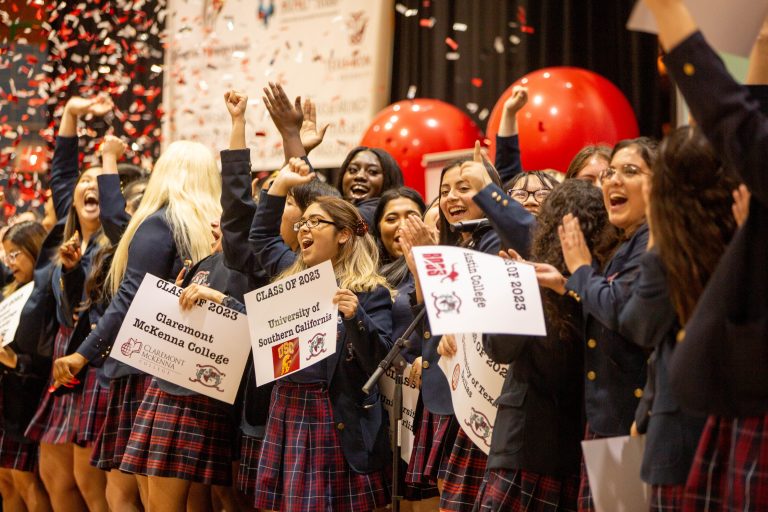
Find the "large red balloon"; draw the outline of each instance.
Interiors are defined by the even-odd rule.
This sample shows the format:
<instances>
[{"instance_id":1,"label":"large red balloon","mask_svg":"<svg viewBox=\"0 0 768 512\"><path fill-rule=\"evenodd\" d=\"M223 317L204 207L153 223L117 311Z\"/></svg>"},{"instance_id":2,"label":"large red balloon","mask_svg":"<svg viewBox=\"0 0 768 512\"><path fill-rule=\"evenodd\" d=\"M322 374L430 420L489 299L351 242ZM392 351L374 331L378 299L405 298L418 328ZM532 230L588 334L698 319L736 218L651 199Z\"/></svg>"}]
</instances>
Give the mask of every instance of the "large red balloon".
<instances>
[{"instance_id":1,"label":"large red balloon","mask_svg":"<svg viewBox=\"0 0 768 512\"><path fill-rule=\"evenodd\" d=\"M489 120L487 132L491 143L491 155L495 154L495 138L500 122L504 103L510 96L515 85L527 85L529 92L528 104L517 114L523 167L528 170L551 168L565 172L571 160L584 145L602 142L613 145L620 140L638 136L638 127L635 115L628 101L618 88L602 76L587 70L571 67L551 67L532 72L514 83L506 90L496 104Z\"/></svg>"},{"instance_id":2,"label":"large red balloon","mask_svg":"<svg viewBox=\"0 0 768 512\"><path fill-rule=\"evenodd\" d=\"M425 171L422 165L422 158L424 154L446 151L473 148L476 140L483 140L482 132L467 114L455 107L442 101L431 99L415 99L400 101L389 106L378 113L362 138L361 145L376 147L383 149L390 153L400 165L407 185L417 190L424 196L425 190Z\"/></svg>"}]
</instances>

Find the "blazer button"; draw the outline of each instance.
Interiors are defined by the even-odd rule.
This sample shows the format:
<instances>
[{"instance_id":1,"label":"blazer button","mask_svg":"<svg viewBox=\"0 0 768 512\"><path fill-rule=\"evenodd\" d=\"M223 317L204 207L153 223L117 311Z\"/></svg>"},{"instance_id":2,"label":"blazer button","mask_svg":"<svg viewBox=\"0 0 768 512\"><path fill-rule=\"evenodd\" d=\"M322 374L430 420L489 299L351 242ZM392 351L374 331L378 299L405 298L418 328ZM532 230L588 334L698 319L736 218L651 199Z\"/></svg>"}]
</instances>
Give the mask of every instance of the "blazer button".
<instances>
[{"instance_id":1,"label":"blazer button","mask_svg":"<svg viewBox=\"0 0 768 512\"><path fill-rule=\"evenodd\" d=\"M642 398L643 394L643 390L639 388L636 388L634 392L634 396L637 398Z\"/></svg>"},{"instance_id":2,"label":"blazer button","mask_svg":"<svg viewBox=\"0 0 768 512\"><path fill-rule=\"evenodd\" d=\"M422 366L424 369L428 369L430 365L429 361L426 361L426 360L422 362Z\"/></svg>"},{"instance_id":3,"label":"blazer button","mask_svg":"<svg viewBox=\"0 0 768 512\"><path fill-rule=\"evenodd\" d=\"M502 205L506 207L507 205L508 207L509 201L506 199L505 199L502 201Z\"/></svg>"},{"instance_id":4,"label":"blazer button","mask_svg":"<svg viewBox=\"0 0 768 512\"><path fill-rule=\"evenodd\" d=\"M680 329L677 334L676 337L676 339L677 343L681 343L684 341L686 333L685 334L685 329Z\"/></svg>"},{"instance_id":5,"label":"blazer button","mask_svg":"<svg viewBox=\"0 0 768 512\"><path fill-rule=\"evenodd\" d=\"M493 191L491 194L491 197L495 199L495 198L499 197L499 195L497 191Z\"/></svg>"},{"instance_id":6,"label":"blazer button","mask_svg":"<svg viewBox=\"0 0 768 512\"><path fill-rule=\"evenodd\" d=\"M595 339L589 339L587 343L588 347L592 349L594 349L597 345L597 343Z\"/></svg>"},{"instance_id":7,"label":"blazer button","mask_svg":"<svg viewBox=\"0 0 768 512\"><path fill-rule=\"evenodd\" d=\"M341 422L339 423L337 423L336 428L340 431L344 430L345 426L345 424Z\"/></svg>"},{"instance_id":8,"label":"blazer button","mask_svg":"<svg viewBox=\"0 0 768 512\"><path fill-rule=\"evenodd\" d=\"M90 326L92 331L94 329L98 326L97 325L96 323L92 323Z\"/></svg>"},{"instance_id":9,"label":"blazer button","mask_svg":"<svg viewBox=\"0 0 768 512\"><path fill-rule=\"evenodd\" d=\"M596 378L596 373L593 371L589 371L587 374L587 379L591 381L594 381Z\"/></svg>"},{"instance_id":10,"label":"blazer button","mask_svg":"<svg viewBox=\"0 0 768 512\"><path fill-rule=\"evenodd\" d=\"M683 71L685 75L689 76L693 76L695 73L695 67L693 64L689 63L685 63L683 66Z\"/></svg>"},{"instance_id":11,"label":"blazer button","mask_svg":"<svg viewBox=\"0 0 768 512\"><path fill-rule=\"evenodd\" d=\"M423 338L426 339L430 339L431 337L431 333L429 331L425 331L423 335Z\"/></svg>"}]
</instances>

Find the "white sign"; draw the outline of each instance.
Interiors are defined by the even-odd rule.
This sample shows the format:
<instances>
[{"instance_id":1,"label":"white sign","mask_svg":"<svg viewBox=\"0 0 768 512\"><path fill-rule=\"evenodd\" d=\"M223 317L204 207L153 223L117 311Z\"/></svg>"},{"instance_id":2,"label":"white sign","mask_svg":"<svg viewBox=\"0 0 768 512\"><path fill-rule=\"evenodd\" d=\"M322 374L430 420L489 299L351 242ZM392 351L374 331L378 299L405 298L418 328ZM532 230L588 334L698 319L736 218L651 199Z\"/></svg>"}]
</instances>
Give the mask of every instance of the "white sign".
<instances>
[{"instance_id":1,"label":"white sign","mask_svg":"<svg viewBox=\"0 0 768 512\"><path fill-rule=\"evenodd\" d=\"M450 385L452 401L455 416L460 426L477 447L487 455L489 451L497 412L496 400L501 393L502 386L509 370L507 365L492 361L485 352L482 345L482 335L478 333L456 335L457 353L451 357L441 356L438 362Z\"/></svg>"},{"instance_id":2,"label":"white sign","mask_svg":"<svg viewBox=\"0 0 768 512\"><path fill-rule=\"evenodd\" d=\"M651 491L650 487L639 478L645 443L645 436L621 436L602 439L582 441L582 447L590 485L592 498L597 512L644 512L649 510Z\"/></svg>"},{"instance_id":3,"label":"white sign","mask_svg":"<svg viewBox=\"0 0 768 512\"><path fill-rule=\"evenodd\" d=\"M333 304L333 298L338 287L331 261L326 261L311 268L248 293L244 297L247 310L251 313L248 317L257 385L262 385L291 374L320 362L336 352L337 325L339 316L337 306Z\"/></svg>"},{"instance_id":4,"label":"white sign","mask_svg":"<svg viewBox=\"0 0 768 512\"><path fill-rule=\"evenodd\" d=\"M280 83L292 100L297 96L312 99L316 104L318 125L331 124L324 142L310 154L315 167L338 167L352 148L357 146L376 113L388 104L395 14L392 0L262 0L168 0L166 12L166 41L163 99L163 140L169 142L181 139L200 141L217 154L229 138L231 124L222 96L229 89L241 90L250 96L246 114L248 143L254 170L278 169L284 164L282 141L262 102L262 89L270 82Z\"/></svg>"},{"instance_id":5,"label":"white sign","mask_svg":"<svg viewBox=\"0 0 768 512\"><path fill-rule=\"evenodd\" d=\"M23 308L30 296L34 287L34 282L31 281L14 292L6 298L0 304L0 338L3 347L13 342Z\"/></svg>"},{"instance_id":6,"label":"white sign","mask_svg":"<svg viewBox=\"0 0 768 512\"><path fill-rule=\"evenodd\" d=\"M525 263L509 260L472 250L446 246L423 246L412 248L431 328L433 334L460 333L468 331L467 325L482 333L498 333L545 336L546 332L539 288L533 266Z\"/></svg>"},{"instance_id":7,"label":"white sign","mask_svg":"<svg viewBox=\"0 0 768 512\"><path fill-rule=\"evenodd\" d=\"M408 364L404 371L402 388L403 392L402 409L402 419L400 423L399 439L399 443L401 447L401 458L407 463L409 463L415 439L414 424L419 393L419 389L409 378L412 369L412 365ZM393 400L396 382L395 381L395 369L391 367L379 380L379 387L384 400L384 406L391 419L393 408Z\"/></svg>"},{"instance_id":8,"label":"white sign","mask_svg":"<svg viewBox=\"0 0 768 512\"><path fill-rule=\"evenodd\" d=\"M110 357L158 378L204 395L233 404L244 372L250 346L246 341L248 334L246 316L216 303L202 300L189 311L181 311L178 297L184 289L148 273L143 280L131 304L113 345Z\"/></svg>"},{"instance_id":9,"label":"white sign","mask_svg":"<svg viewBox=\"0 0 768 512\"><path fill-rule=\"evenodd\" d=\"M716 50L746 57L749 55L764 19L768 13L768 0L685 0L686 5L708 41ZM658 34L656 22L650 10L644 5L642 1L638 1L627 24L627 29Z\"/></svg>"}]
</instances>

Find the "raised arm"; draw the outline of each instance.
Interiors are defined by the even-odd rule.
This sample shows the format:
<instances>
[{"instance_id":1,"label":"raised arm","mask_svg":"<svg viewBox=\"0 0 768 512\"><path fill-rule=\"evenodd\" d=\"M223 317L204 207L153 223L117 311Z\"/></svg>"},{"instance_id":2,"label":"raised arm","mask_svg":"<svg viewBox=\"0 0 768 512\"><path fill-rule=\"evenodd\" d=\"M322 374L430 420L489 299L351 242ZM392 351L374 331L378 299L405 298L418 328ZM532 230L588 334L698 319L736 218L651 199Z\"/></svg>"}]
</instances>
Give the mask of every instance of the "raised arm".
<instances>
[{"instance_id":1,"label":"raised arm","mask_svg":"<svg viewBox=\"0 0 768 512\"><path fill-rule=\"evenodd\" d=\"M292 158L306 157L306 152L302 144L300 133L303 121L303 112L300 96L292 104L280 84L271 83L263 89L264 95L262 99L272 119L282 138L286 164Z\"/></svg>"},{"instance_id":2,"label":"raised arm","mask_svg":"<svg viewBox=\"0 0 768 512\"><path fill-rule=\"evenodd\" d=\"M111 135L107 135L102 144L102 174L97 177L99 189L100 209L100 220L104 232L111 244L117 244L130 221L130 216L126 211L126 202L121 190L117 164L118 160L122 157L127 147L123 141Z\"/></svg>"},{"instance_id":3,"label":"raised arm","mask_svg":"<svg viewBox=\"0 0 768 512\"><path fill-rule=\"evenodd\" d=\"M517 114L526 104L528 100L528 87L515 86L511 95L504 103L501 120L496 137L496 145L495 166L500 176L502 184L506 182L523 170L521 165L518 131Z\"/></svg>"}]
</instances>

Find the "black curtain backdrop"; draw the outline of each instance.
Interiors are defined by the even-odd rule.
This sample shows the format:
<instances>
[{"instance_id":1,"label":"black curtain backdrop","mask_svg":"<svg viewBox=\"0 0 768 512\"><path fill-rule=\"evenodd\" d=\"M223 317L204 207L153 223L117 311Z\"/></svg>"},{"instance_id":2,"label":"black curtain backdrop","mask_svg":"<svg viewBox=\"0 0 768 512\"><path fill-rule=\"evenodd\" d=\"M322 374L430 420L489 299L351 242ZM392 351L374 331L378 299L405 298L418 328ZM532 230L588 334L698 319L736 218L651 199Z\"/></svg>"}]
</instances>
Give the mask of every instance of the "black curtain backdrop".
<instances>
[{"instance_id":1,"label":"black curtain backdrop","mask_svg":"<svg viewBox=\"0 0 768 512\"><path fill-rule=\"evenodd\" d=\"M404 99L415 89L415 97L435 98L453 104L467 112L485 130L488 115L505 89L524 74L544 67L565 65L585 68L606 77L621 89L632 105L638 119L641 134L659 136L670 117L669 85L657 72L658 43L655 36L628 31L625 27L635 0L401 0L396 14L393 70L391 102ZM449 60L446 55L453 51L446 38L457 43L458 60ZM466 31L455 30L454 23L466 24Z\"/></svg>"}]
</instances>

